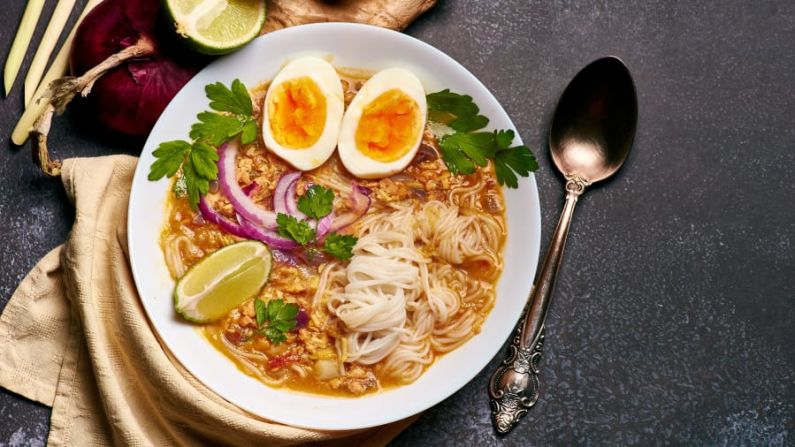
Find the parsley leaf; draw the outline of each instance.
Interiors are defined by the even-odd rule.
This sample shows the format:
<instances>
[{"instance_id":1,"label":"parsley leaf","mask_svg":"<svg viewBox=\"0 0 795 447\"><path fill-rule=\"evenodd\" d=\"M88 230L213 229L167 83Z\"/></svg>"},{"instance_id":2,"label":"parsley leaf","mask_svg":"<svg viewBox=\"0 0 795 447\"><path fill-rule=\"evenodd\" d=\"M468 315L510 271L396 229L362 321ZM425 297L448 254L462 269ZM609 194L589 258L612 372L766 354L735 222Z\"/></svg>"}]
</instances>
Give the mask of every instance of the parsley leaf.
<instances>
[{"instance_id":1,"label":"parsley leaf","mask_svg":"<svg viewBox=\"0 0 795 447\"><path fill-rule=\"evenodd\" d=\"M191 161L197 174L206 179L215 179L218 175L218 167L216 163L219 159L219 155L213 147L201 142L195 142L193 146L190 156Z\"/></svg>"},{"instance_id":2,"label":"parsley leaf","mask_svg":"<svg viewBox=\"0 0 795 447\"><path fill-rule=\"evenodd\" d=\"M427 100L428 108L432 113L432 117L439 117L448 114L443 123L448 125L457 132L468 132L480 129L486 126L489 121L487 117L478 114L479 110L478 106L474 103L472 97L468 95L462 95L452 92L448 89L427 95Z\"/></svg>"},{"instance_id":3,"label":"parsley leaf","mask_svg":"<svg viewBox=\"0 0 795 447\"><path fill-rule=\"evenodd\" d=\"M245 122L235 116L225 115L206 111L198 114L197 117L199 121L191 126L190 136L192 139L205 141L210 144L217 146L234 136L242 132Z\"/></svg>"},{"instance_id":4,"label":"parsley leaf","mask_svg":"<svg viewBox=\"0 0 795 447\"><path fill-rule=\"evenodd\" d=\"M452 151L457 149L463 152L465 156L471 160L473 164L481 167L486 166L487 160L493 158L495 145L495 141L494 134L490 132L477 132L475 133L456 133L445 136L438 142L440 146Z\"/></svg>"},{"instance_id":5,"label":"parsley leaf","mask_svg":"<svg viewBox=\"0 0 795 447\"><path fill-rule=\"evenodd\" d=\"M270 301L266 303L258 298L254 302L257 324L260 333L266 337L274 344L278 345L286 340L285 333L295 328L297 324L296 317L299 311L299 306L293 303L286 303L280 299Z\"/></svg>"},{"instance_id":6,"label":"parsley leaf","mask_svg":"<svg viewBox=\"0 0 795 447\"><path fill-rule=\"evenodd\" d=\"M210 107L214 110L223 112L227 112L238 115L252 115L252 102L247 89L239 79L236 79L232 82L231 89L219 82L212 84L208 84L205 88L207 98L211 100Z\"/></svg>"},{"instance_id":7,"label":"parsley leaf","mask_svg":"<svg viewBox=\"0 0 795 447\"><path fill-rule=\"evenodd\" d=\"M297 204L298 209L312 219L319 219L326 216L331 213L334 199L334 194L332 190L319 185L313 185L298 199Z\"/></svg>"},{"instance_id":8,"label":"parsley leaf","mask_svg":"<svg viewBox=\"0 0 795 447\"><path fill-rule=\"evenodd\" d=\"M511 188L518 188L518 183L517 174L523 177L528 176L530 172L535 171L538 167L537 161L530 149L523 145L519 146L498 150L494 159L495 172L498 182Z\"/></svg>"},{"instance_id":9,"label":"parsley leaf","mask_svg":"<svg viewBox=\"0 0 795 447\"><path fill-rule=\"evenodd\" d=\"M267 327L261 330L262 335L268 338L274 345L278 345L286 341L286 337L284 333L275 328L271 327Z\"/></svg>"},{"instance_id":10,"label":"parsley leaf","mask_svg":"<svg viewBox=\"0 0 795 447\"><path fill-rule=\"evenodd\" d=\"M439 138L439 148L444 162L450 172L455 175L461 174L465 175L474 173L477 167L485 167L490 159L493 163L497 180L500 184L513 188L518 187L518 175L525 177L538 168L537 162L531 151L524 145L511 147L515 134L513 130L497 130L493 132L482 131L474 132L488 125L488 118L478 114L479 109L470 96L458 94L445 90L427 95L427 100L429 112L428 119L448 126L456 132Z\"/></svg>"},{"instance_id":11,"label":"parsley leaf","mask_svg":"<svg viewBox=\"0 0 795 447\"><path fill-rule=\"evenodd\" d=\"M331 233L326 238L326 240L323 245L323 249L329 254L342 261L346 261L353 256L353 247L358 240L356 237L348 234L343 234Z\"/></svg>"},{"instance_id":12,"label":"parsley leaf","mask_svg":"<svg viewBox=\"0 0 795 447\"><path fill-rule=\"evenodd\" d=\"M343 261L350 259L353 255L352 250L358 240L357 238L351 235L342 235L335 233L331 233L326 238L324 244L324 250L329 254Z\"/></svg>"},{"instance_id":13,"label":"parsley leaf","mask_svg":"<svg viewBox=\"0 0 795 447\"><path fill-rule=\"evenodd\" d=\"M277 231L280 236L290 239L302 245L306 245L315 239L315 231L306 221L297 219L297 218L280 212L277 216Z\"/></svg>"},{"instance_id":14,"label":"parsley leaf","mask_svg":"<svg viewBox=\"0 0 795 447\"><path fill-rule=\"evenodd\" d=\"M175 141L162 142L152 154L158 159L152 164L148 178L151 182L165 177L173 177L185 159L186 155L191 151L191 144L185 141L177 140Z\"/></svg>"},{"instance_id":15,"label":"parsley leaf","mask_svg":"<svg viewBox=\"0 0 795 447\"><path fill-rule=\"evenodd\" d=\"M251 98L245 86L238 78L232 82L231 89L219 82L207 85L205 91L210 103L210 108L217 112L211 112L205 111L197 115L199 122L192 125L190 135L194 140L202 140L212 145L217 146L230 139L240 134L242 144L248 144L255 141L257 133L257 125L252 115L253 109Z\"/></svg>"},{"instance_id":16,"label":"parsley leaf","mask_svg":"<svg viewBox=\"0 0 795 447\"><path fill-rule=\"evenodd\" d=\"M181 171L174 185L173 191L180 196L187 196L192 207L196 210L200 195L205 194L209 191L209 182L217 177L218 172L216 162L219 157L214 148L202 142L190 143L178 140L161 143L153 153L157 159L152 165L148 176L148 180L158 180L163 177L173 177L181 167Z\"/></svg>"}]
</instances>

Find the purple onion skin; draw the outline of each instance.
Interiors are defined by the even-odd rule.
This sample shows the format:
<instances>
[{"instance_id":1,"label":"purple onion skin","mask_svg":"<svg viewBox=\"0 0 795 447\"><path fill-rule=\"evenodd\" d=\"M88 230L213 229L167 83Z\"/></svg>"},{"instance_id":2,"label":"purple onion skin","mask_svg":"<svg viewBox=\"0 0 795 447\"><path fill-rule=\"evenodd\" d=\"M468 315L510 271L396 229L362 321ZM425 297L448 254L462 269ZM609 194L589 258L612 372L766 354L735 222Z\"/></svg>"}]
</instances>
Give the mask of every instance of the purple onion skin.
<instances>
[{"instance_id":1,"label":"purple onion skin","mask_svg":"<svg viewBox=\"0 0 795 447\"><path fill-rule=\"evenodd\" d=\"M106 128L121 134L140 136L148 134L166 106L176 94L209 60L182 48L168 23L161 15L162 11L160 0L105 0L95 7L85 18L76 31L70 62L72 74L79 76L121 50L136 43L142 35L150 38L155 44L155 53L150 56L126 62L110 70L97 80L86 100L93 119Z\"/></svg>"},{"instance_id":2,"label":"purple onion skin","mask_svg":"<svg viewBox=\"0 0 795 447\"><path fill-rule=\"evenodd\" d=\"M300 309L296 316L296 329L300 329L304 327L308 324L309 318L308 313L302 308L300 308Z\"/></svg>"}]
</instances>

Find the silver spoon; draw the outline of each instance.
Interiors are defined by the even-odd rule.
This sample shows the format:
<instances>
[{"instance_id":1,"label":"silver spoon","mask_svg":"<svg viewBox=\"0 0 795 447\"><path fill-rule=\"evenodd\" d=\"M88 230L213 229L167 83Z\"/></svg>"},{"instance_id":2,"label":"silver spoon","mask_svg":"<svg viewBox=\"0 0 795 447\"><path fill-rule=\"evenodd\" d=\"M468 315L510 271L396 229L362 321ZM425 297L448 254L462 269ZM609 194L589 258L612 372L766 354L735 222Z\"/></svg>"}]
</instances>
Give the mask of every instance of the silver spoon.
<instances>
[{"instance_id":1,"label":"silver spoon","mask_svg":"<svg viewBox=\"0 0 795 447\"><path fill-rule=\"evenodd\" d=\"M508 357L492 375L488 386L494 425L498 433L504 434L511 430L537 401L539 396L538 364L544 344L544 323L551 300L555 281L561 262L573 212L579 196L593 183L608 178L622 166L632 145L637 121L637 99L634 84L628 69L619 58L607 57L594 61L579 72L567 87L560 99L554 115L549 137L549 145L553 161L566 180L566 198L563 210L529 299L529 304L510 347Z\"/></svg>"}]
</instances>

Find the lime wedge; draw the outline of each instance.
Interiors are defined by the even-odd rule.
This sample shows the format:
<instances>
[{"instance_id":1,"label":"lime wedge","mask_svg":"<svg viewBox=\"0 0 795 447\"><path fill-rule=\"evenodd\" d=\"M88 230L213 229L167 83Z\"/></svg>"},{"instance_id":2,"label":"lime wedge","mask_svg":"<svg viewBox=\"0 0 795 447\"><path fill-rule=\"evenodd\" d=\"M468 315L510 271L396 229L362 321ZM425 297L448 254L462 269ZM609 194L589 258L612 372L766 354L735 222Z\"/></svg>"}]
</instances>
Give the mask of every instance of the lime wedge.
<instances>
[{"instance_id":1,"label":"lime wedge","mask_svg":"<svg viewBox=\"0 0 795 447\"><path fill-rule=\"evenodd\" d=\"M177 282L174 293L174 303L176 312L189 321L200 323L210 322L223 316L240 304L257 295L268 280L271 268L272 260L270 251L266 245L257 241L244 241L227 246L211 254L195 265Z\"/></svg>"},{"instance_id":2,"label":"lime wedge","mask_svg":"<svg viewBox=\"0 0 795 447\"><path fill-rule=\"evenodd\" d=\"M215 55L228 53L246 44L258 36L265 22L266 10L265 0L165 0L166 6L179 34L186 38L191 45L198 51L202 53Z\"/></svg>"}]
</instances>

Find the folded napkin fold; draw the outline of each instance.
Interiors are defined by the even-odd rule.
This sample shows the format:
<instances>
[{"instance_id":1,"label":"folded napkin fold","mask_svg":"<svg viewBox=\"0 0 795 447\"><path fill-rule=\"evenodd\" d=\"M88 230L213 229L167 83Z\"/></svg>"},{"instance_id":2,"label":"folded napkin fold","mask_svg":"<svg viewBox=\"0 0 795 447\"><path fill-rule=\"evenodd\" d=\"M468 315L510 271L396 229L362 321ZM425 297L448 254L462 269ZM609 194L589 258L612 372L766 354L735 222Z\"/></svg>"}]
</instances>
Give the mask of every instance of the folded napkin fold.
<instances>
[{"instance_id":1,"label":"folded napkin fold","mask_svg":"<svg viewBox=\"0 0 795 447\"><path fill-rule=\"evenodd\" d=\"M138 159L119 155L105 157L64 160L62 182L76 210L74 226L66 243L47 254L24 279L9 301L0 318L0 386L52 407L49 445L83 446L102 445L196 445L219 444L246 445L383 445L412 422L412 418L374 429L344 432L323 432L296 428L267 421L247 413L219 397L191 376L163 347L146 318L131 275L127 247L127 209L132 176Z\"/></svg>"}]
</instances>

